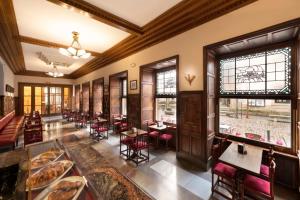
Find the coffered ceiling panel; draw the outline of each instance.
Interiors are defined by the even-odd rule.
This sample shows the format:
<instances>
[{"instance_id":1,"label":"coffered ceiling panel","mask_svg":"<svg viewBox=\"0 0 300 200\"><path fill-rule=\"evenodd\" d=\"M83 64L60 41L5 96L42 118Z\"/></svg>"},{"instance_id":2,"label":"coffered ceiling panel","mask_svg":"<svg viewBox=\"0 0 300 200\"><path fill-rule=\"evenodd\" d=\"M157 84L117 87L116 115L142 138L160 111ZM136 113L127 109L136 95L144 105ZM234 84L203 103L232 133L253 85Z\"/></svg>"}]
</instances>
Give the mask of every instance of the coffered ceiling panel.
<instances>
[{"instance_id":1,"label":"coffered ceiling panel","mask_svg":"<svg viewBox=\"0 0 300 200\"><path fill-rule=\"evenodd\" d=\"M163 13L178 3L183 0L126 0L85 0L88 2L115 15L116 15L139 26L143 26Z\"/></svg>"},{"instance_id":2,"label":"coffered ceiling panel","mask_svg":"<svg viewBox=\"0 0 300 200\"><path fill-rule=\"evenodd\" d=\"M87 14L81 14L57 5L45 0L13 0L18 27L20 35L57 43L69 46L72 41L72 31L76 31L80 33L79 40L83 48L100 53L110 48L128 36L129 34L123 31L90 18Z\"/></svg>"},{"instance_id":3,"label":"coffered ceiling panel","mask_svg":"<svg viewBox=\"0 0 300 200\"><path fill-rule=\"evenodd\" d=\"M48 72L52 70L54 68L50 65L46 63L49 62L47 61L55 63L57 67L59 72L61 72L65 74L69 74L71 73L89 61L94 58L91 56L90 58L86 59L75 59L61 55L56 48L43 47L41 46L24 43L21 43L24 54L25 63L26 67L26 70L33 71L37 71Z\"/></svg>"}]
</instances>

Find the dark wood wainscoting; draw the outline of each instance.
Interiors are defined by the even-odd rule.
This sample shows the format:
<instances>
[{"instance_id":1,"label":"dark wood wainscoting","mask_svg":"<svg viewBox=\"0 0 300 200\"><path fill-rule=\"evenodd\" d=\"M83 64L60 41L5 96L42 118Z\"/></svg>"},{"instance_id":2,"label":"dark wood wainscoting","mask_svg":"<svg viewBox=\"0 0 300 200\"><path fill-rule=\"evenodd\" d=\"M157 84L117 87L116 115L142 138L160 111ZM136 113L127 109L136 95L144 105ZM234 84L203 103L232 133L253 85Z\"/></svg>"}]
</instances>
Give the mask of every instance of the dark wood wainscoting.
<instances>
[{"instance_id":1,"label":"dark wood wainscoting","mask_svg":"<svg viewBox=\"0 0 300 200\"><path fill-rule=\"evenodd\" d=\"M141 127L140 121L140 114L139 116L141 106L140 103L140 95L138 94L130 94L127 96L128 116L127 115L129 123L130 122L134 124L132 125L139 128Z\"/></svg>"},{"instance_id":2,"label":"dark wood wainscoting","mask_svg":"<svg viewBox=\"0 0 300 200\"><path fill-rule=\"evenodd\" d=\"M3 116L4 116L9 113L15 110L15 106L14 97L10 96L0 96L0 119L2 115Z\"/></svg>"},{"instance_id":3,"label":"dark wood wainscoting","mask_svg":"<svg viewBox=\"0 0 300 200\"><path fill-rule=\"evenodd\" d=\"M207 148L205 136L205 132L203 132L203 119L206 115L205 114L205 109L203 106L203 91L185 91L179 93L178 98L179 109L178 112L179 130L177 136L177 157L185 159L190 161L206 169L207 162L206 161L206 148Z\"/></svg>"},{"instance_id":4,"label":"dark wood wainscoting","mask_svg":"<svg viewBox=\"0 0 300 200\"><path fill-rule=\"evenodd\" d=\"M104 94L103 99L103 114L106 119L109 119L110 105L109 98L109 94Z\"/></svg>"},{"instance_id":5,"label":"dark wood wainscoting","mask_svg":"<svg viewBox=\"0 0 300 200\"><path fill-rule=\"evenodd\" d=\"M279 153L275 153L274 157L275 157L276 166L275 173L275 182L279 184L287 187L293 189L298 189L299 183L299 178L298 180L299 174L299 158L296 156Z\"/></svg>"}]
</instances>

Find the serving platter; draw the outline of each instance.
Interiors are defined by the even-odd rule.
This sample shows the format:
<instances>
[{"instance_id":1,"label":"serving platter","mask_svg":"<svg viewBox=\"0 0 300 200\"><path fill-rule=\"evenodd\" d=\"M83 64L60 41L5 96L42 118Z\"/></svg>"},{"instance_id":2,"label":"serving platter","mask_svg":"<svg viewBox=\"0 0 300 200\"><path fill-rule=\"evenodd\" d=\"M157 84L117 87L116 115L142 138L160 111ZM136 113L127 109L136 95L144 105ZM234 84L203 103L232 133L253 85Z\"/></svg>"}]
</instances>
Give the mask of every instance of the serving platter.
<instances>
[{"instance_id":1,"label":"serving platter","mask_svg":"<svg viewBox=\"0 0 300 200\"><path fill-rule=\"evenodd\" d=\"M52 183L53 183L58 180L59 180L68 173L69 170L72 169L74 163L72 161L68 160L63 160L59 161L53 162L52 163L46 166L45 166L37 171L30 176L32 177L36 175L46 168L51 167L52 165L54 166L59 163L63 163L65 165L69 165L69 167L65 170L64 171L61 175L50 181L46 184L38 187L31 187L31 191L38 190L42 189L48 186ZM28 185L28 183L29 177L26 182L26 191L28 191L29 190Z\"/></svg>"},{"instance_id":2,"label":"serving platter","mask_svg":"<svg viewBox=\"0 0 300 200\"><path fill-rule=\"evenodd\" d=\"M74 182L78 181L82 183L81 184L72 200L74 200L78 199L79 196L84 188L84 187L86 183L86 179L80 176L70 176L56 181L54 182L42 191L34 200L48 200L49 195L56 190L53 188L61 182L64 181Z\"/></svg>"},{"instance_id":3,"label":"serving platter","mask_svg":"<svg viewBox=\"0 0 300 200\"><path fill-rule=\"evenodd\" d=\"M50 161L48 162L43 165L34 167L31 165L31 170L36 170L46 166L58 160L64 153L64 151L60 149L59 148L59 152L56 158L52 160L48 160ZM39 159L40 159L41 156L47 152L44 152L40 154L31 159L31 163L36 160Z\"/></svg>"}]
</instances>

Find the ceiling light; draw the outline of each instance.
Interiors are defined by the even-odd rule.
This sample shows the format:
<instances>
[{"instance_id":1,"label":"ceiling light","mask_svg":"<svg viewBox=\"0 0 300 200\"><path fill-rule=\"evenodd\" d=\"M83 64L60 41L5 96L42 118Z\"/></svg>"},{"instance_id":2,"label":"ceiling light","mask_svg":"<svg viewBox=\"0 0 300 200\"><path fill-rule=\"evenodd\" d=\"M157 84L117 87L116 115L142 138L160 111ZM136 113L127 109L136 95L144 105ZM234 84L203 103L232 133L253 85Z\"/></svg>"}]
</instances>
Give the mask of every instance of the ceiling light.
<instances>
[{"instance_id":1,"label":"ceiling light","mask_svg":"<svg viewBox=\"0 0 300 200\"><path fill-rule=\"evenodd\" d=\"M71 46L66 49L67 48L59 48L59 52L63 55L74 58L74 59L85 58L89 58L91 55L91 53L87 53L84 49L82 49L80 44L78 40L79 38L79 33L74 31L73 33L72 31L73 36L73 40Z\"/></svg>"},{"instance_id":2,"label":"ceiling light","mask_svg":"<svg viewBox=\"0 0 300 200\"><path fill-rule=\"evenodd\" d=\"M53 66L53 71L47 72L46 74L55 78L59 77L63 77L64 75L64 74L60 72L59 73L57 68L53 63L52 61L51 66Z\"/></svg>"}]
</instances>

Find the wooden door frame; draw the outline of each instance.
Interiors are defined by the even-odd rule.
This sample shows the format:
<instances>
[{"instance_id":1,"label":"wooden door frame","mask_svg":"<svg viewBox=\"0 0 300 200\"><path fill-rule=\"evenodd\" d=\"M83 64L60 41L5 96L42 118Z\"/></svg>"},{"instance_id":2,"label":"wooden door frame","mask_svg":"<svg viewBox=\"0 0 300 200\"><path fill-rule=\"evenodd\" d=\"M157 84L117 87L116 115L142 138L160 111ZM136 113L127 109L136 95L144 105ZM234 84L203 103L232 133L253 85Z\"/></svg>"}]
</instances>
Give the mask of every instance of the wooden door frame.
<instances>
[{"instance_id":1,"label":"wooden door frame","mask_svg":"<svg viewBox=\"0 0 300 200\"><path fill-rule=\"evenodd\" d=\"M140 117L140 122L142 126L142 122L142 99L142 74L145 69L153 69L153 66L160 63L174 59L176 60L176 64L173 66L171 67L175 67L176 71L176 115L176 137L175 135L176 140L175 145L176 143L176 153L178 150L178 135L180 125L179 120L179 112L180 106L178 102L179 92L179 81L180 83L179 76L179 56L178 54L176 55L159 60L140 66L139 71L139 90L140 106L141 106L139 115ZM155 101L152 103L154 104L153 107L153 118L155 118ZM156 84L154 79L154 85L156 91Z\"/></svg>"},{"instance_id":2,"label":"wooden door frame","mask_svg":"<svg viewBox=\"0 0 300 200\"><path fill-rule=\"evenodd\" d=\"M91 102L92 106L92 110L91 114L94 114L94 92L95 94L94 87L97 82L98 83L102 84L102 114L104 109L103 107L105 106L103 105L104 99L104 77L100 77L102 78L94 79L92 82L92 97Z\"/></svg>"},{"instance_id":3,"label":"wooden door frame","mask_svg":"<svg viewBox=\"0 0 300 200\"><path fill-rule=\"evenodd\" d=\"M109 86L108 84L109 92L109 121L112 121L110 120L111 118L111 80L114 78L120 77L121 79L121 75L125 74L125 76L127 80L127 98L126 96L127 102L128 100L128 70L125 70L117 73L111 74L109 76ZM128 110L128 102L127 103L127 112Z\"/></svg>"}]
</instances>

